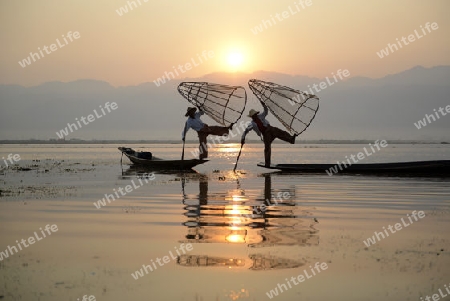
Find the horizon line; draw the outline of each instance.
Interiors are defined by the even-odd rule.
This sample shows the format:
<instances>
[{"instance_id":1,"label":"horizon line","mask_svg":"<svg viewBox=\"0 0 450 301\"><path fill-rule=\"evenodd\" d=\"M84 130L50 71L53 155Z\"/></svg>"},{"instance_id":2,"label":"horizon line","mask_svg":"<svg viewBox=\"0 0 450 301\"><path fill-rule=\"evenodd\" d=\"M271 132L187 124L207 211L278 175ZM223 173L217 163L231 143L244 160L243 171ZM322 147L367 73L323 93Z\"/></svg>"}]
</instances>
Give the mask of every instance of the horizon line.
<instances>
[{"instance_id":1,"label":"horizon line","mask_svg":"<svg viewBox=\"0 0 450 301\"><path fill-rule=\"evenodd\" d=\"M204 78L208 76L220 74L229 75L237 74L242 75L249 75L257 73L272 73L284 75L292 77L307 77L311 79L323 80L325 78L311 77L307 75L297 74L291 74L274 71L261 70L257 70L252 72L248 72L236 71L237 72L220 71L208 73L198 77L188 77L177 79L172 79L167 83L174 82L182 82L186 80L191 80L200 79ZM67 84L82 81L87 81L100 82L105 83L114 88L129 87L135 87L140 86L146 84L151 84L154 82L152 80L143 82L137 84L125 85L120 85L116 86L107 81L101 79L83 78L67 81L62 81L56 80L43 82L39 84L33 85L10 84L0 83L0 86L18 86L27 88L38 87L44 85L44 84L57 83ZM403 73L417 68L426 69L430 69L442 67L450 67L450 65L437 65L429 67L425 67L421 65L415 65L415 66L396 73L389 73L383 76L379 77L371 77L360 75L351 76L343 81L347 81L352 78L365 78L373 80L377 80L390 76Z\"/></svg>"},{"instance_id":2,"label":"horizon line","mask_svg":"<svg viewBox=\"0 0 450 301\"><path fill-rule=\"evenodd\" d=\"M94 139L88 140L73 138L69 140L60 140L51 138L46 140L42 139L35 139L31 138L29 139L18 139L14 140L10 139L0 139L0 145L5 144L106 144L129 143L133 144L140 143L154 144L161 143L171 144L182 143L178 140L169 140L155 139L151 140L141 139L106 139L98 140ZM354 144L373 142L373 139L307 139L303 140L299 140L296 144L337 144L341 143ZM390 139L390 144L450 144L450 141L443 141L442 139L436 140L419 140L397 139ZM237 144L241 143L238 140L221 143L222 144ZM186 143L192 143L197 144L199 140L186 140ZM250 140L245 143L259 143L259 140ZM284 144L282 141L275 141L274 144Z\"/></svg>"}]
</instances>

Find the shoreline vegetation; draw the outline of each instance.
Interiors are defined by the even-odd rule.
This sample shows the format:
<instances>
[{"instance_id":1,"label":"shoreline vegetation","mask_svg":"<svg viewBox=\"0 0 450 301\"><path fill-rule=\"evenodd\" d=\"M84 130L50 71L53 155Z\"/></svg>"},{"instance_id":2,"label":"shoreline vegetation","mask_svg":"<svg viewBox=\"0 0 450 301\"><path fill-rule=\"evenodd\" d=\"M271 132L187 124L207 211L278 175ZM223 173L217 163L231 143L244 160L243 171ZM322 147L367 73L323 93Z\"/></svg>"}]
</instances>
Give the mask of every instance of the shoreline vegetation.
<instances>
[{"instance_id":1,"label":"shoreline vegetation","mask_svg":"<svg viewBox=\"0 0 450 301\"><path fill-rule=\"evenodd\" d=\"M14 140L0 140L0 144L142 144L182 144L181 140L88 140L78 139L65 140L62 139L58 140L54 139L46 140L36 139ZM365 140L341 140L321 139L319 140L300 140L296 141L296 144L367 144L374 141L369 139ZM450 144L450 141L431 141L409 140L389 140L391 144ZM239 141L229 141L222 144L234 144L239 143ZM245 143L260 143L260 140L250 140ZM198 143L198 140L186 140L186 143ZM274 141L273 144L284 144L280 141Z\"/></svg>"}]
</instances>

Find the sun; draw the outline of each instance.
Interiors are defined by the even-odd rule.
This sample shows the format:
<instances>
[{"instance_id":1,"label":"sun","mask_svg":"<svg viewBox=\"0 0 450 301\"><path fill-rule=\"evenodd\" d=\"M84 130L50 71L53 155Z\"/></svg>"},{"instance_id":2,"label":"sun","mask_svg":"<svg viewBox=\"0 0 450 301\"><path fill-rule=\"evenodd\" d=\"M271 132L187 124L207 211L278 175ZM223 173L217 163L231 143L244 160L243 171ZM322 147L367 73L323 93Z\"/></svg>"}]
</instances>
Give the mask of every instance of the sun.
<instances>
[{"instance_id":1,"label":"sun","mask_svg":"<svg viewBox=\"0 0 450 301\"><path fill-rule=\"evenodd\" d=\"M229 65L234 68L237 68L241 66L243 62L243 56L241 53L237 52L233 52L229 54L227 60Z\"/></svg>"}]
</instances>

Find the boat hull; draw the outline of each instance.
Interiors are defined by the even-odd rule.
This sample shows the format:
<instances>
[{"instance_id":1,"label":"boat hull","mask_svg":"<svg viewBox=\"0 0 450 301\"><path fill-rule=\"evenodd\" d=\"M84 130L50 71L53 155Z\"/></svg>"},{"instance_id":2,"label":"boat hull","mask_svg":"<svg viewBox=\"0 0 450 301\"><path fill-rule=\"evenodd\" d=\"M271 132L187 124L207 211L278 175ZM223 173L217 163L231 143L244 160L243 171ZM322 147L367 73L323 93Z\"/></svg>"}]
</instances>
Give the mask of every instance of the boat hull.
<instances>
[{"instance_id":1,"label":"boat hull","mask_svg":"<svg viewBox=\"0 0 450 301\"><path fill-rule=\"evenodd\" d=\"M335 164L278 164L265 167L263 163L257 165L261 167L280 170L283 172L298 173L323 173L331 175L334 174L372 174L395 175L409 175L432 176L450 176L450 160L438 160L434 161L424 161L406 162L384 163L355 164L345 167L341 163L341 169Z\"/></svg>"},{"instance_id":2,"label":"boat hull","mask_svg":"<svg viewBox=\"0 0 450 301\"><path fill-rule=\"evenodd\" d=\"M208 162L208 160L192 159L188 160L165 160L158 158L153 157L152 159L146 159L138 157L139 152L137 152L132 149L123 147L119 147L119 149L133 164L141 166L145 166L147 168L152 168L162 170L189 170L198 165Z\"/></svg>"}]
</instances>

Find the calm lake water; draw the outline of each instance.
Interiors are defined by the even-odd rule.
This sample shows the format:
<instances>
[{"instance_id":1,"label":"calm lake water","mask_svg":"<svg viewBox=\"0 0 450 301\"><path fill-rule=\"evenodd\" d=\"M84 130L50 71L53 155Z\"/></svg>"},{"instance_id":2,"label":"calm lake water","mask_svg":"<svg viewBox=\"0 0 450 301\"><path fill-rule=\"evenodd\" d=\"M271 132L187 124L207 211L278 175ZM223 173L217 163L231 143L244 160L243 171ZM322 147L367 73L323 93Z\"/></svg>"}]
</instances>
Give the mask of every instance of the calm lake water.
<instances>
[{"instance_id":1,"label":"calm lake water","mask_svg":"<svg viewBox=\"0 0 450 301\"><path fill-rule=\"evenodd\" d=\"M22 156L16 167L0 171L1 194L0 199L0 252L47 224L57 224L59 230L51 236L4 259L0 268L1 295L8 300L76 300L84 295L94 295L97 300L402 300L415 300L435 293L450 281L450 180L438 178L423 178L328 175L281 175L255 165L263 159L263 148L261 144L245 144L236 175L232 171L239 148L238 144L224 145L210 150L210 162L197 167L195 173L154 173L131 168L126 157L120 165L121 157L116 145L0 145L0 157L13 153ZM297 145L275 144L273 150L272 163L334 163L363 150L368 145ZM450 159L450 145L390 145L365 159L363 163ZM425 217L369 247L362 242L415 211L425 211ZM152 151L155 156L177 160L181 155L181 144L161 144L157 145L125 145L136 149ZM93 203L131 184L137 184L131 191L98 209ZM307 274L311 276L315 263L325 263L328 268L300 283L289 282L291 278ZM197 144L186 144L186 157L190 158Z\"/></svg>"}]
</instances>

